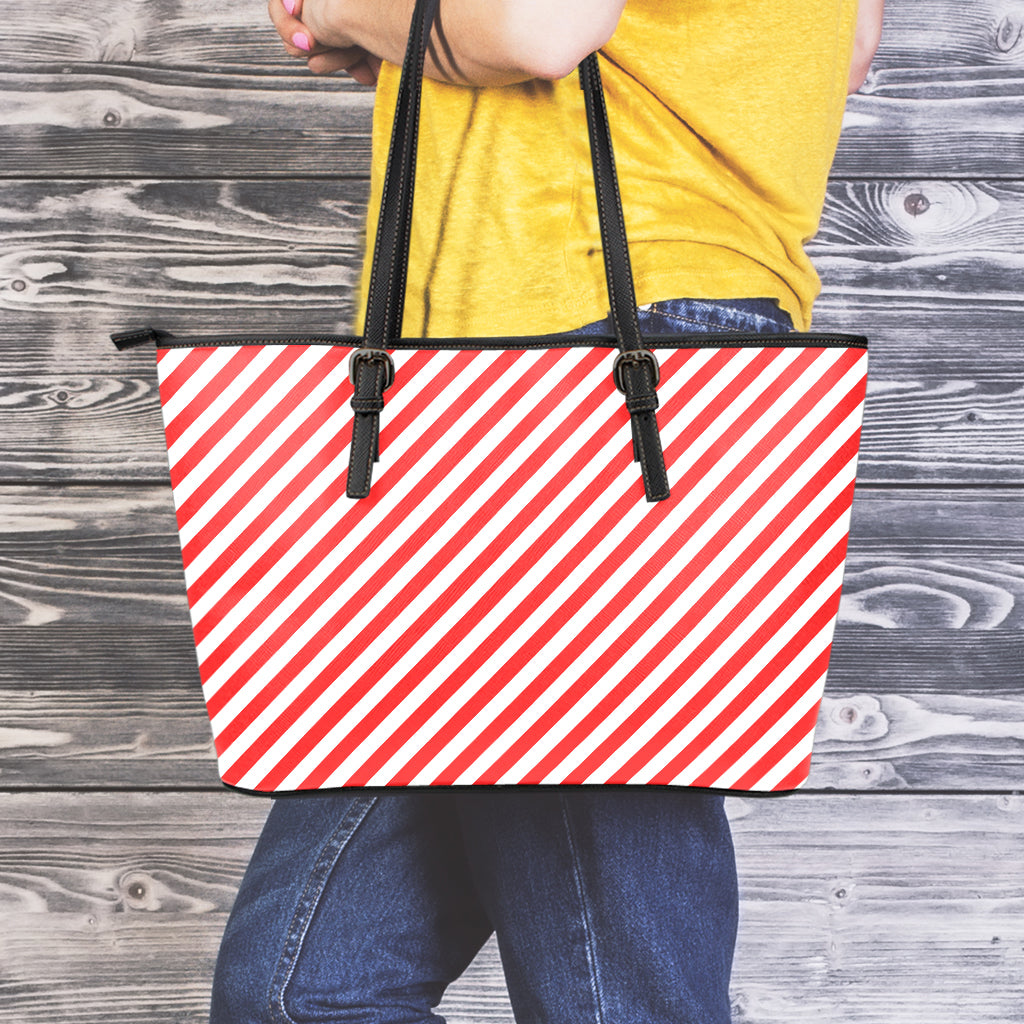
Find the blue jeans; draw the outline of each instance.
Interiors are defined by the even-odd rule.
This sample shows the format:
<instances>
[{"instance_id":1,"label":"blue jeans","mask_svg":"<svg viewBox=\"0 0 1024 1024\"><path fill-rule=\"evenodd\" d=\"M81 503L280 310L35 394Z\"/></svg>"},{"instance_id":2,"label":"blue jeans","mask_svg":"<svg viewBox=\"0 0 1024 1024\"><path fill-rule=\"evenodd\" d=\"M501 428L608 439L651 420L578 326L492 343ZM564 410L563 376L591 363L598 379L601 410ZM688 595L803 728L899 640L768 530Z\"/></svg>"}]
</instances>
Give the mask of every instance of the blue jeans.
<instances>
[{"instance_id":1,"label":"blue jeans","mask_svg":"<svg viewBox=\"0 0 1024 1024\"><path fill-rule=\"evenodd\" d=\"M721 796L693 790L646 787L523 788L487 790L353 790L292 795L275 800L243 881L224 935L214 981L211 1024L424 1024L441 1020L432 1010L492 933L496 935L517 1024L729 1024L728 987L737 921L737 884L731 839ZM723 330L780 333L790 329L787 317L765 299L718 303L675 300L641 311L641 324L650 334ZM581 329L601 332L604 323Z\"/></svg>"}]
</instances>

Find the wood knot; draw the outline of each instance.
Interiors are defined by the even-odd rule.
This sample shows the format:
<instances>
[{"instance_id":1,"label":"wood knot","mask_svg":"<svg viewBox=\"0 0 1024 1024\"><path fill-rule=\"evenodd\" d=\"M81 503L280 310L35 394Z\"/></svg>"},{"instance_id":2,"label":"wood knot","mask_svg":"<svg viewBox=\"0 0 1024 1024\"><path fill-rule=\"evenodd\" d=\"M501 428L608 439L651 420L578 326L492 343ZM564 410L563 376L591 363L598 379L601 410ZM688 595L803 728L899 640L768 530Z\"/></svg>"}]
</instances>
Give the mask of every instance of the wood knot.
<instances>
[{"instance_id":1,"label":"wood knot","mask_svg":"<svg viewBox=\"0 0 1024 1024\"><path fill-rule=\"evenodd\" d=\"M153 881L149 876L141 872L134 871L122 877L120 881L120 888L124 901L130 908L138 910L150 910L157 909Z\"/></svg>"},{"instance_id":2,"label":"wood knot","mask_svg":"<svg viewBox=\"0 0 1024 1024\"><path fill-rule=\"evenodd\" d=\"M108 127L115 127L121 124L122 119L120 114L113 110L108 110L103 117L103 124Z\"/></svg>"},{"instance_id":3,"label":"wood knot","mask_svg":"<svg viewBox=\"0 0 1024 1024\"><path fill-rule=\"evenodd\" d=\"M995 42L997 49L1001 52L1006 53L1014 49L1020 41L1022 32L1022 24L1008 14L1000 22L996 30Z\"/></svg>"},{"instance_id":4,"label":"wood knot","mask_svg":"<svg viewBox=\"0 0 1024 1024\"><path fill-rule=\"evenodd\" d=\"M822 700L817 737L819 741L858 742L868 742L880 739L888 733L888 720L878 699L870 695L862 694L852 696L841 700L827 697Z\"/></svg>"},{"instance_id":5,"label":"wood knot","mask_svg":"<svg viewBox=\"0 0 1024 1024\"><path fill-rule=\"evenodd\" d=\"M741 992L733 995L731 1001L731 1019L734 1024L741 1024L741 1022L748 1020L749 999L745 993Z\"/></svg>"},{"instance_id":6,"label":"wood knot","mask_svg":"<svg viewBox=\"0 0 1024 1024\"><path fill-rule=\"evenodd\" d=\"M922 215L927 212L931 204L927 197L921 193L913 193L905 197L903 206L906 212L913 217L917 217Z\"/></svg>"},{"instance_id":7,"label":"wood knot","mask_svg":"<svg viewBox=\"0 0 1024 1024\"><path fill-rule=\"evenodd\" d=\"M12 281L11 288L16 292L22 292L26 290L27 286L26 282L24 280L19 279Z\"/></svg>"}]
</instances>

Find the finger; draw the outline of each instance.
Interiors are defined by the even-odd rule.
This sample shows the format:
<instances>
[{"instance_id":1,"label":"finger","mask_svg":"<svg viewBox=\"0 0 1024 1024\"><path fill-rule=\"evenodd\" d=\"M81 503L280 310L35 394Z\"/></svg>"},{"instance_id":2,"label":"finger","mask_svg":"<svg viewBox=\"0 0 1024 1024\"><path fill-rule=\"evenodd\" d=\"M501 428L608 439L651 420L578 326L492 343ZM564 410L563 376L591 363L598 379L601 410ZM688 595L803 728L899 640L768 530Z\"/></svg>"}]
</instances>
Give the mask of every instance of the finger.
<instances>
[{"instance_id":1,"label":"finger","mask_svg":"<svg viewBox=\"0 0 1024 1024\"><path fill-rule=\"evenodd\" d=\"M376 69L372 66L370 57L363 48L355 47L332 49L308 58L307 65L315 74L325 74L344 70L360 84L371 85L376 84L377 76Z\"/></svg>"},{"instance_id":2,"label":"finger","mask_svg":"<svg viewBox=\"0 0 1024 1024\"><path fill-rule=\"evenodd\" d=\"M376 85L377 79L377 75L369 61L365 59L345 70L357 83L368 86L372 86Z\"/></svg>"},{"instance_id":3,"label":"finger","mask_svg":"<svg viewBox=\"0 0 1024 1024\"><path fill-rule=\"evenodd\" d=\"M301 23L284 6L282 0L268 0L268 14L273 25L283 40L288 40L293 33L300 27Z\"/></svg>"},{"instance_id":4,"label":"finger","mask_svg":"<svg viewBox=\"0 0 1024 1024\"><path fill-rule=\"evenodd\" d=\"M291 39L284 42L284 49L292 56L307 60L312 56L331 52L337 48L318 43L310 34L307 28L303 27L292 35Z\"/></svg>"},{"instance_id":5,"label":"finger","mask_svg":"<svg viewBox=\"0 0 1024 1024\"><path fill-rule=\"evenodd\" d=\"M307 57L310 53L322 50L308 29L295 14L301 13L301 0L268 0L268 13L273 24L285 45L286 50L293 56ZM290 13L285 2L291 5L294 13Z\"/></svg>"}]
</instances>

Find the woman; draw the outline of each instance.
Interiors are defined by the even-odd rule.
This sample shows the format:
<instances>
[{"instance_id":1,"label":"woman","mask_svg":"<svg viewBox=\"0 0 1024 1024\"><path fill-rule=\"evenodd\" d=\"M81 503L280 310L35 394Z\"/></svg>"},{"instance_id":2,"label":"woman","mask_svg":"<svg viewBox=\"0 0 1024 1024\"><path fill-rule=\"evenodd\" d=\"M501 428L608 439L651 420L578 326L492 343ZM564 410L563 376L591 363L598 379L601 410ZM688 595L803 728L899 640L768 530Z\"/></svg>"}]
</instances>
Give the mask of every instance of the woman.
<instances>
[{"instance_id":1,"label":"woman","mask_svg":"<svg viewBox=\"0 0 1024 1024\"><path fill-rule=\"evenodd\" d=\"M579 88L570 72L584 56L599 47L643 329L653 333L706 331L781 332L806 327L819 282L802 248L816 230L847 91L862 82L881 29L881 1L806 1L664 0L444 0L427 62L411 260L403 333L409 336L521 335L603 329L608 304ZM215 1024L284 1021L417 1023L439 1019L431 1011L492 932L496 933L517 1022L726 1023L730 1018L728 988L736 926L737 890L731 842L720 795L678 789L553 787L541 789L321 793L284 797L275 803L239 893L219 958L211 1013ZM372 237L400 64L405 47L413 0L270 0L270 15L288 50L318 73L342 70L377 90L368 237Z\"/></svg>"}]
</instances>

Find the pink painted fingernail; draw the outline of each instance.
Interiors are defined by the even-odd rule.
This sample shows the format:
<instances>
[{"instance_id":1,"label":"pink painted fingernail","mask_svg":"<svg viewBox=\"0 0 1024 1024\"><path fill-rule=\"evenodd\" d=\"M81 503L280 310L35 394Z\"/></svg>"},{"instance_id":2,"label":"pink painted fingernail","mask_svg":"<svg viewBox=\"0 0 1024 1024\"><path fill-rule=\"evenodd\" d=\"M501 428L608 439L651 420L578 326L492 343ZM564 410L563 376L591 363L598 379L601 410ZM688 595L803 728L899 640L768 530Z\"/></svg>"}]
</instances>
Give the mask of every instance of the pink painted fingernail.
<instances>
[{"instance_id":1,"label":"pink painted fingernail","mask_svg":"<svg viewBox=\"0 0 1024 1024\"><path fill-rule=\"evenodd\" d=\"M282 0L284 6L289 15L294 15L296 7L296 0Z\"/></svg>"},{"instance_id":2,"label":"pink painted fingernail","mask_svg":"<svg viewBox=\"0 0 1024 1024\"><path fill-rule=\"evenodd\" d=\"M312 47L311 41L308 35L303 32L297 32L292 37L292 43L301 50L310 51Z\"/></svg>"}]
</instances>

